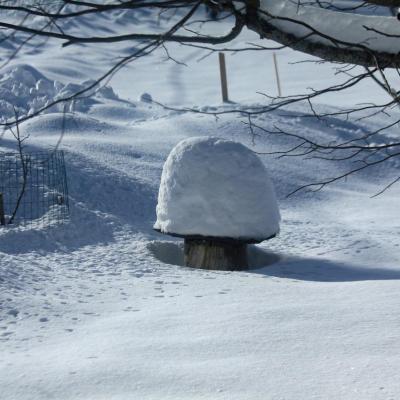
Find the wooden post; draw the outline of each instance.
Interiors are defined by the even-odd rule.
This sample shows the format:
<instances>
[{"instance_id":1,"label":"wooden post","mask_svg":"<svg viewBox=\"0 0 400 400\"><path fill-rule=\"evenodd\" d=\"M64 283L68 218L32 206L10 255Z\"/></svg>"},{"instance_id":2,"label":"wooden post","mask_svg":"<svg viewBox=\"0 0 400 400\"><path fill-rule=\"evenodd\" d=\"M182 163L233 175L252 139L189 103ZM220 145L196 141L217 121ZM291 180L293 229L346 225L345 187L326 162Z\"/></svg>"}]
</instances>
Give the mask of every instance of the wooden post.
<instances>
[{"instance_id":1,"label":"wooden post","mask_svg":"<svg viewBox=\"0 0 400 400\"><path fill-rule=\"evenodd\" d=\"M228 102L229 100L228 96L227 77L226 68L225 57L224 53L220 52L219 53L219 60L220 72L221 84L222 98L223 102Z\"/></svg>"},{"instance_id":2,"label":"wooden post","mask_svg":"<svg viewBox=\"0 0 400 400\"><path fill-rule=\"evenodd\" d=\"M236 241L221 241L217 239L189 239L185 238L184 253L185 266L211 270L243 270L248 268L247 251L247 243Z\"/></svg>"},{"instance_id":3,"label":"wooden post","mask_svg":"<svg viewBox=\"0 0 400 400\"><path fill-rule=\"evenodd\" d=\"M4 194L0 193L0 225L4 225L6 224L4 210L4 204L3 195Z\"/></svg>"},{"instance_id":4,"label":"wooden post","mask_svg":"<svg viewBox=\"0 0 400 400\"><path fill-rule=\"evenodd\" d=\"M275 51L273 54L273 58L275 71L277 86L278 91L278 95L280 98L282 94L281 90L281 87L279 73L277 59Z\"/></svg>"}]
</instances>

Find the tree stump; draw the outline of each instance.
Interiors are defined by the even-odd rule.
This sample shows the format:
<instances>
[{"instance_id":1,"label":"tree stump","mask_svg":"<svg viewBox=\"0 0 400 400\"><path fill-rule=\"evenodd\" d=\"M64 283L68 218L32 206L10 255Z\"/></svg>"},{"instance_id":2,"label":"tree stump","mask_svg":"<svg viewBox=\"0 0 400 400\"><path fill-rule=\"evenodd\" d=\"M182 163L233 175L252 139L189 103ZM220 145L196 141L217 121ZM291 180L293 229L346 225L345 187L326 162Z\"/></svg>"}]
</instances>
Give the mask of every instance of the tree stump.
<instances>
[{"instance_id":1,"label":"tree stump","mask_svg":"<svg viewBox=\"0 0 400 400\"><path fill-rule=\"evenodd\" d=\"M184 261L186 266L191 267L212 270L243 270L248 268L247 249L247 243L236 240L228 241L230 240L206 239L193 239L185 238L184 247Z\"/></svg>"}]
</instances>

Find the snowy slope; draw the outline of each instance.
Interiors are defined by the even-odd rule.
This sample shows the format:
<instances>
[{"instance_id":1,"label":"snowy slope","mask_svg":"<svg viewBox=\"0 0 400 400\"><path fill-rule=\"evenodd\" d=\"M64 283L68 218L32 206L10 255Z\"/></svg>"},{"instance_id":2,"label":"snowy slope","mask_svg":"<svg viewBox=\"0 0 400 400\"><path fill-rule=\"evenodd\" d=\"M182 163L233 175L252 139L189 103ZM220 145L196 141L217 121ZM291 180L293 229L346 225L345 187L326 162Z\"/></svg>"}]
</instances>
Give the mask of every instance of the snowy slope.
<instances>
[{"instance_id":1,"label":"snowy slope","mask_svg":"<svg viewBox=\"0 0 400 400\"><path fill-rule=\"evenodd\" d=\"M251 270L247 272L213 272L183 268L181 242L153 231L157 193L163 164L171 149L182 139L210 135L240 142L259 152L278 150L290 145L287 138L255 137L255 144L239 115L227 115L217 120L200 114L171 112L137 99L142 92L148 91L155 97L181 105L221 109L215 67L211 62L192 63L186 68L162 62L164 54L156 54L116 76L110 83L120 97L97 94L94 101L66 116L66 131L61 146L66 152L71 200L71 220L68 224L33 230L23 228L0 230L0 399L267 399L395 399L399 397L399 329L400 229L398 203L400 188L396 186L378 198L369 198L398 175L399 162L395 160L314 194L304 193L286 199L287 193L302 184L338 173L352 164L261 156L274 182L282 216L280 236L251 249ZM52 64L43 54L21 54L14 64L30 64L37 78L67 84L77 69L80 73L72 78L78 84L95 75L106 56L101 49L87 53L88 67L77 50L75 56L55 48ZM258 118L257 123L272 129L277 123L284 129L301 129L311 137L323 140L355 137L383 123L380 116L367 124L331 118L328 124L302 117L307 108L300 107ZM254 90L259 84L272 85L272 81L260 82L258 71L270 68L266 54L262 65L259 56L249 54L236 61L241 67L232 83L232 96L248 105L260 101ZM22 124L22 132L30 134L29 145L32 150L53 147L58 141L64 116L56 110ZM284 90L297 90L310 84L289 76ZM1 139L0 148L10 150L15 144L8 134ZM286 49L280 59L291 62L299 56ZM364 102L368 86L351 95ZM181 59L189 56L186 48L172 47ZM397 126L384 135L397 135ZM325 79L325 70L313 80ZM91 21L94 28L103 21ZM341 97L329 103L339 105Z\"/></svg>"}]
</instances>

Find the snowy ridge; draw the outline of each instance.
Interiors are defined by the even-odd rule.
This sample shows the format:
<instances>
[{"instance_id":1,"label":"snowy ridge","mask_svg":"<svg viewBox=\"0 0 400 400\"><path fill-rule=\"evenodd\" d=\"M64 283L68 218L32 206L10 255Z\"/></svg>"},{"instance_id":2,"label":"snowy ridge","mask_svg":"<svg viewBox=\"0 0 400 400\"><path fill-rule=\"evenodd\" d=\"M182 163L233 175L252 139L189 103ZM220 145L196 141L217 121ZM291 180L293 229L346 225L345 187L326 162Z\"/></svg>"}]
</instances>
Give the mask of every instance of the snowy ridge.
<instances>
[{"instance_id":1,"label":"snowy ridge","mask_svg":"<svg viewBox=\"0 0 400 400\"><path fill-rule=\"evenodd\" d=\"M65 85L58 81L54 81L47 78L32 66L24 65L16 65L18 66L8 67L0 76L0 121L4 122L11 118L15 118L15 110L19 117L33 114L57 100L68 98L90 87L95 82L91 80L86 81L81 84L74 84L70 83ZM63 111L87 111L90 106L102 100L117 100L117 96L110 87L100 87L84 93L84 95L72 101L63 104L59 103L45 110L44 113L51 113Z\"/></svg>"}]
</instances>

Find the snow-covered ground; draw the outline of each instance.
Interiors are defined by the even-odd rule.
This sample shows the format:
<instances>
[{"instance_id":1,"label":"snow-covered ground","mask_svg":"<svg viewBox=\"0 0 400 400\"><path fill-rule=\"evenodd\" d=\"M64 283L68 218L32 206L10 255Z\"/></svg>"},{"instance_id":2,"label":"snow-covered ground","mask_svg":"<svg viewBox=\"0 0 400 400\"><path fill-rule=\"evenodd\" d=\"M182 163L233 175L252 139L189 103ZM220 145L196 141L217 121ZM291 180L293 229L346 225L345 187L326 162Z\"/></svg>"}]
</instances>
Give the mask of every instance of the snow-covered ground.
<instances>
[{"instance_id":1,"label":"snow-covered ground","mask_svg":"<svg viewBox=\"0 0 400 400\"><path fill-rule=\"evenodd\" d=\"M29 145L32 150L56 146L63 125L67 128L60 148L65 149L70 192L71 219L67 224L37 229L18 228L0 230L0 396L1 400L86 399L318 399L397 400L400 395L400 321L399 317L400 241L399 185L376 198L370 197L398 175L399 161L393 159L379 167L313 194L301 193L286 199L286 195L300 185L339 173L352 164L261 156L274 182L282 216L280 236L250 249L251 270L246 272L215 272L182 267L182 242L154 231L156 201L163 163L171 150L181 139L210 135L237 141L261 153L286 148L288 138L263 136L252 138L241 117L232 113L217 119L200 114L168 111L139 98L146 91L155 99L181 106L221 109L216 54L198 63L202 52L173 45L169 51L187 64L187 68L166 60L161 52L137 61L112 79L110 88L97 93L94 101L85 100L73 106L76 112L65 117L56 109L21 125L22 132L30 134ZM11 92L23 99L20 106L27 112L39 104L23 94L45 91L43 102L68 90L67 83L81 84L98 74L111 55L104 46L95 51L82 48L52 49L52 59L37 50L19 54L0 81L0 89L8 91L5 80L13 76L20 86L11 86ZM262 100L256 91L275 91L271 53L240 53L227 58L231 98L241 105L252 105ZM348 122L333 118L327 123L302 117L307 108L299 106L283 113L277 112L259 118L256 123L271 128L277 124L284 129L297 129L316 139L352 138L381 125L383 116L366 122ZM289 64L305 57L287 49L279 54L284 94L293 94L335 79L329 65ZM329 109L369 98L383 99L385 94L371 83L359 87L346 98L330 96L319 107ZM0 140L1 150L13 148L14 142L8 134ZM243 43L256 38L248 32L238 39ZM385 133L384 139L397 134L398 126ZM103 20L91 22L91 30L103 25Z\"/></svg>"}]
</instances>

